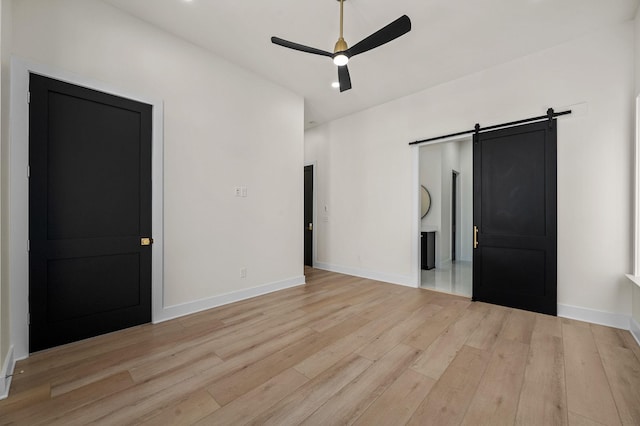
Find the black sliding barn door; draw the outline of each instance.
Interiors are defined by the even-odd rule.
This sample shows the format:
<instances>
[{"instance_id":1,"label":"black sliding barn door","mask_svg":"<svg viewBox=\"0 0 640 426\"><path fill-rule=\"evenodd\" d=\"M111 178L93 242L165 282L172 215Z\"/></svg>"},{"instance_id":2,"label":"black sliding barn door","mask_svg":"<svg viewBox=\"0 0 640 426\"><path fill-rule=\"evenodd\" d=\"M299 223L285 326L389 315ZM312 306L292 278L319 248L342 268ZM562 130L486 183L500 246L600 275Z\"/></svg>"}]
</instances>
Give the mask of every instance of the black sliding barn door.
<instances>
[{"instance_id":1,"label":"black sliding barn door","mask_svg":"<svg viewBox=\"0 0 640 426\"><path fill-rule=\"evenodd\" d=\"M29 138L29 229L30 247L29 260L30 348L31 352L151 321L151 246L142 237L151 237L151 106L32 74L30 79Z\"/></svg>"},{"instance_id":2,"label":"black sliding barn door","mask_svg":"<svg viewBox=\"0 0 640 426\"><path fill-rule=\"evenodd\" d=\"M483 133L475 134L473 144L474 184L474 230L475 236L473 258L473 300L482 301L554 315L557 315L556 182L556 119Z\"/></svg>"}]
</instances>

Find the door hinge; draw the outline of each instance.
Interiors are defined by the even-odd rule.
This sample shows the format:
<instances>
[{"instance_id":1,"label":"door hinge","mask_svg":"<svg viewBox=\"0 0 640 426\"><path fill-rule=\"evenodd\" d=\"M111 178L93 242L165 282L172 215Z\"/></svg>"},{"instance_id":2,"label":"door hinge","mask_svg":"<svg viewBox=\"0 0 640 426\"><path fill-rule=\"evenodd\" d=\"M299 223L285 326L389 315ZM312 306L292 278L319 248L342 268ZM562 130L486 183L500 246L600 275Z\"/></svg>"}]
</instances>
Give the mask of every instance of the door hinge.
<instances>
[{"instance_id":1,"label":"door hinge","mask_svg":"<svg viewBox=\"0 0 640 426\"><path fill-rule=\"evenodd\" d=\"M29 326L31 322L30 319L30 313L28 313L28 322Z\"/></svg>"},{"instance_id":2,"label":"door hinge","mask_svg":"<svg viewBox=\"0 0 640 426\"><path fill-rule=\"evenodd\" d=\"M27 93L27 104L30 104L31 98L31 94L29 90Z\"/></svg>"},{"instance_id":3,"label":"door hinge","mask_svg":"<svg viewBox=\"0 0 640 426\"><path fill-rule=\"evenodd\" d=\"M29 253L30 249L30 240L27 240L27 250Z\"/></svg>"},{"instance_id":4,"label":"door hinge","mask_svg":"<svg viewBox=\"0 0 640 426\"><path fill-rule=\"evenodd\" d=\"M27 178L30 178L30 166L27 166Z\"/></svg>"}]
</instances>

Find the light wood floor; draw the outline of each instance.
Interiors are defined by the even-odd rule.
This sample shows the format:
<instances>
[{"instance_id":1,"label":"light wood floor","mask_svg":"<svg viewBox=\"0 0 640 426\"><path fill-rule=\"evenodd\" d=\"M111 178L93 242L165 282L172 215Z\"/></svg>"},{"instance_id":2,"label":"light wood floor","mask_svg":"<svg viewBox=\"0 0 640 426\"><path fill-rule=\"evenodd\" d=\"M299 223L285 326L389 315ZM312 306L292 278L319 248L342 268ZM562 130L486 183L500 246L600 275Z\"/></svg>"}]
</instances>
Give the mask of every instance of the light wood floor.
<instances>
[{"instance_id":1,"label":"light wood floor","mask_svg":"<svg viewBox=\"0 0 640 426\"><path fill-rule=\"evenodd\" d=\"M316 270L307 269L308 284L156 325L141 326L38 353L17 364L15 372L25 371L14 378L9 398L0 402L0 424L40 424L83 425L95 421L102 424L208 424L223 425L260 424L455 425L564 425L640 425L640 350L630 332L480 303L471 303L468 299Z\"/></svg>"}]
</instances>

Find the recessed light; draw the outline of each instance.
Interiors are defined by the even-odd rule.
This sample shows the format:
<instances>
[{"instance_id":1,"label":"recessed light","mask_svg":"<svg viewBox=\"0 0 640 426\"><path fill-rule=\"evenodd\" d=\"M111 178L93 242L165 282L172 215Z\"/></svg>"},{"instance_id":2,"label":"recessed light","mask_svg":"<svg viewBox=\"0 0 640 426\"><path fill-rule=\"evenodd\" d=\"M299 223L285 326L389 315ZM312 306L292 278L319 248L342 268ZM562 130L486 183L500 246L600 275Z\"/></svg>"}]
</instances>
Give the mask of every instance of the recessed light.
<instances>
[{"instance_id":1,"label":"recessed light","mask_svg":"<svg viewBox=\"0 0 640 426\"><path fill-rule=\"evenodd\" d=\"M332 88L336 88L336 89L340 87L340 86L339 82L332 82L331 84Z\"/></svg>"}]
</instances>

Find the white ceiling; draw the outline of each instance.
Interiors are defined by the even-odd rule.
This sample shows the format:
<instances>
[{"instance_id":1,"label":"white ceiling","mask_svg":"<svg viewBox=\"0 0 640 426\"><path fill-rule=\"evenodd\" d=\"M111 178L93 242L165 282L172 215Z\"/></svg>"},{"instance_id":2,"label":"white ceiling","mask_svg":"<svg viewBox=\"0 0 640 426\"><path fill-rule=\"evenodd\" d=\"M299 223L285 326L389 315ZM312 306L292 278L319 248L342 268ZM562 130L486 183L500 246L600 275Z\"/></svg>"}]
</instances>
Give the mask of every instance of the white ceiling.
<instances>
[{"instance_id":1,"label":"white ceiling","mask_svg":"<svg viewBox=\"0 0 640 426\"><path fill-rule=\"evenodd\" d=\"M345 0L344 37L350 46L404 14L412 19L412 31L388 44L353 58L349 63L353 89L342 93L331 87L330 83L337 80L337 71L330 58L300 52L273 45L269 37L274 36L332 52L339 33L339 3L335 0L192 0L103 0L129 13L194 43L303 96L305 100L305 127L309 127L407 95L570 40L609 25L633 19L639 0Z\"/></svg>"}]
</instances>

